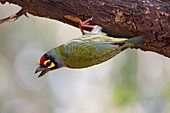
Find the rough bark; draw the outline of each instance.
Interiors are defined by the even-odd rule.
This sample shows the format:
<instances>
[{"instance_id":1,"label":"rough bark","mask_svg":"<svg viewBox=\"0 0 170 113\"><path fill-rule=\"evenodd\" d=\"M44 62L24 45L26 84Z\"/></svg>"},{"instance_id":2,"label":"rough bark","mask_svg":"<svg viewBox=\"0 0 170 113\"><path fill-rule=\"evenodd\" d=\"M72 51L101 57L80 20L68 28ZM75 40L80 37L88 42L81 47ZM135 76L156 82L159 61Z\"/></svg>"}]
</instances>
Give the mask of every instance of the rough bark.
<instances>
[{"instance_id":1,"label":"rough bark","mask_svg":"<svg viewBox=\"0 0 170 113\"><path fill-rule=\"evenodd\" d=\"M94 17L92 24L97 24L103 26L103 31L113 36L118 37L130 37L139 35L143 36L145 40L143 44L138 47L143 50L156 52L165 56L170 57L170 0L0 0L1 4L7 2L16 4L20 6L29 13L36 16L44 17L58 20L63 22L78 27L79 17L83 20L88 19L86 18Z\"/></svg>"}]
</instances>

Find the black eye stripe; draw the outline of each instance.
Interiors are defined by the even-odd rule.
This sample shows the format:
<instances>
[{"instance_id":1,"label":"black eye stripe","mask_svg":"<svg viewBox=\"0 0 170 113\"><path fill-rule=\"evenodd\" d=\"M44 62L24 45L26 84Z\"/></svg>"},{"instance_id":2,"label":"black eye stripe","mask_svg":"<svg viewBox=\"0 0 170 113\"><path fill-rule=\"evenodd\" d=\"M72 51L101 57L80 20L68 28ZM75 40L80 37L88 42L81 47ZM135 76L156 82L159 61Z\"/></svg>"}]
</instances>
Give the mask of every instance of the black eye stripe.
<instances>
[{"instance_id":1,"label":"black eye stripe","mask_svg":"<svg viewBox=\"0 0 170 113\"><path fill-rule=\"evenodd\" d=\"M51 66L51 63L54 63L55 66L49 69L52 70L60 67L58 63L55 59L55 57L50 55L47 53L45 55L44 53L44 58L45 56L46 60L50 60L50 64L48 61L45 66L46 67ZM48 65L48 63L49 63L49 64Z\"/></svg>"}]
</instances>

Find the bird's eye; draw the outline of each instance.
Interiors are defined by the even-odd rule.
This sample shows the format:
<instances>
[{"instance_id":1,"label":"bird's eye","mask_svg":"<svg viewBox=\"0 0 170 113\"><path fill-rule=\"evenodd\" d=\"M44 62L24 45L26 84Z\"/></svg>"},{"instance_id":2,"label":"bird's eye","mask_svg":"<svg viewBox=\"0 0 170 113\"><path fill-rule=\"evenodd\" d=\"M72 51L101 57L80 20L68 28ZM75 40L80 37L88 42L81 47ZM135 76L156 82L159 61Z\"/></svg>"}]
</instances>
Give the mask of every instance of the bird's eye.
<instances>
[{"instance_id":1,"label":"bird's eye","mask_svg":"<svg viewBox=\"0 0 170 113\"><path fill-rule=\"evenodd\" d=\"M46 66L50 66L52 62L50 61L49 60L46 64Z\"/></svg>"},{"instance_id":2,"label":"bird's eye","mask_svg":"<svg viewBox=\"0 0 170 113\"><path fill-rule=\"evenodd\" d=\"M52 62L50 60L46 60L44 63L45 66L50 66Z\"/></svg>"},{"instance_id":3,"label":"bird's eye","mask_svg":"<svg viewBox=\"0 0 170 113\"><path fill-rule=\"evenodd\" d=\"M49 68L51 68L55 66L55 64L49 60L46 60L44 63L44 65L48 67Z\"/></svg>"}]
</instances>

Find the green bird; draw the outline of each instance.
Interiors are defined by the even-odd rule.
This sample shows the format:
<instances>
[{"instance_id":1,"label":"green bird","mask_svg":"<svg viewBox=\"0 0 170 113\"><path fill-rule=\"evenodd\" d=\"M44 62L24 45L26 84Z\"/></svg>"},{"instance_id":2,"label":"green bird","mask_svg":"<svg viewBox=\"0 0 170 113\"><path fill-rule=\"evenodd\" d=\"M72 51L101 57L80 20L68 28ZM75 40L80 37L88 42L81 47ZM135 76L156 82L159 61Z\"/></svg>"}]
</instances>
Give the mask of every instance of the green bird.
<instances>
[{"instance_id":1,"label":"green bird","mask_svg":"<svg viewBox=\"0 0 170 113\"><path fill-rule=\"evenodd\" d=\"M116 38L110 37L105 33L101 32L102 28L102 27L97 25L93 26L92 25L88 25L88 22L91 20L89 19L81 23L80 29L81 29L83 35L77 38L72 40L65 44L63 44L46 52L40 59L40 66L36 69L35 73L41 72L39 76L38 77L42 76L48 72L62 67L75 68L86 68L95 65L99 64L108 60L115 56L124 50L128 48L131 48L139 44L143 41L143 37L141 36L134 37L129 39L123 38ZM93 28L90 33L85 34L81 27L88 27Z\"/></svg>"}]
</instances>

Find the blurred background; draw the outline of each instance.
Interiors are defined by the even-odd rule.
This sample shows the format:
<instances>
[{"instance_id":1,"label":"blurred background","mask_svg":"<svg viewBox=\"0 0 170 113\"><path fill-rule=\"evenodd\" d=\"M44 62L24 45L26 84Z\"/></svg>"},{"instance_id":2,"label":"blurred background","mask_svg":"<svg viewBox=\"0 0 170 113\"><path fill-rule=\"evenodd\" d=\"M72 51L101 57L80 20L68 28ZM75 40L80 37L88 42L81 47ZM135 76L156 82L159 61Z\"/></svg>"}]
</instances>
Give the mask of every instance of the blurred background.
<instances>
[{"instance_id":1,"label":"blurred background","mask_svg":"<svg viewBox=\"0 0 170 113\"><path fill-rule=\"evenodd\" d=\"M38 65L39 59L45 52L55 47L81 35L81 33L79 29L57 21L45 18L36 17L29 14L29 19L24 16L13 22L8 22L0 25L0 113L169 113L170 109L170 59L153 52L144 52L140 50L132 49L128 49L110 60L104 63L85 69L74 69L62 68L48 73L41 78L37 78L38 74L36 76L34 72ZM1 19L15 13L21 9L19 6L6 4L4 5L0 5L0 17Z\"/></svg>"}]
</instances>

